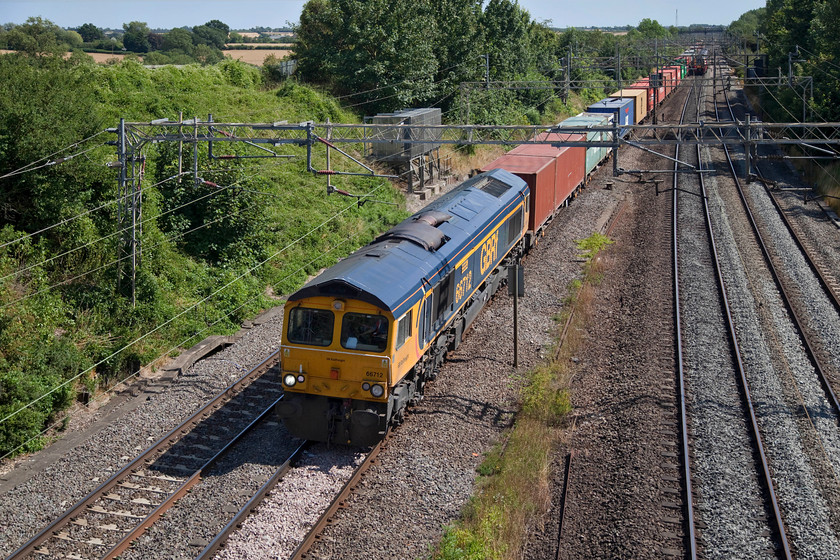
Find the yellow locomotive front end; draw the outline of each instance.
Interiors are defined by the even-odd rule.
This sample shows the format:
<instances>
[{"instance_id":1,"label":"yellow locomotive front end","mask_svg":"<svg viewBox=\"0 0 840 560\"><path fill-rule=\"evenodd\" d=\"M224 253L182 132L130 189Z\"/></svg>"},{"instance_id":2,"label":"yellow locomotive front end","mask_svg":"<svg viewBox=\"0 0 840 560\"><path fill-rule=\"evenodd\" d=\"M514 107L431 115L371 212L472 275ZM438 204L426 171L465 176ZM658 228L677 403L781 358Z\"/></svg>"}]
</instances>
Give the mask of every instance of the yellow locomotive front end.
<instances>
[{"instance_id":1,"label":"yellow locomotive front end","mask_svg":"<svg viewBox=\"0 0 840 560\"><path fill-rule=\"evenodd\" d=\"M285 395L277 406L278 414L292 434L307 439L364 445L370 445L381 439L387 428L389 389L392 379L393 317L368 302L327 297L314 297L291 302L285 308L281 359L282 377Z\"/></svg>"}]
</instances>

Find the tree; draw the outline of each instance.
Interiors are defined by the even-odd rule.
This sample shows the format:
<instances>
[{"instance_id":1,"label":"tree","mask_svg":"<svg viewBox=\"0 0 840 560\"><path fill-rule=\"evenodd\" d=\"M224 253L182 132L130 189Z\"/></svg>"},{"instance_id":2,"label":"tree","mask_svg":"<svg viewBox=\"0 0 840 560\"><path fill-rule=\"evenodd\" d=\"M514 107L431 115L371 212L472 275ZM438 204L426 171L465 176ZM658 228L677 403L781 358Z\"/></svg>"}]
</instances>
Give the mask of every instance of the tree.
<instances>
[{"instance_id":1,"label":"tree","mask_svg":"<svg viewBox=\"0 0 840 560\"><path fill-rule=\"evenodd\" d=\"M204 65L215 64L224 60L224 57L220 51L207 45L200 44L193 47L192 55L194 59Z\"/></svg>"},{"instance_id":2,"label":"tree","mask_svg":"<svg viewBox=\"0 0 840 560\"><path fill-rule=\"evenodd\" d=\"M230 27L226 24L218 20L214 19L206 23L205 26L220 31L224 36L226 40L230 33Z\"/></svg>"},{"instance_id":3,"label":"tree","mask_svg":"<svg viewBox=\"0 0 840 560\"><path fill-rule=\"evenodd\" d=\"M814 44L814 37L811 32L811 25L815 15L815 5L818 0L767 0L766 13L766 34L771 67L779 66L787 67L788 53L795 51L797 45L802 46L811 51L817 50ZM832 25L837 23L832 21Z\"/></svg>"},{"instance_id":4,"label":"tree","mask_svg":"<svg viewBox=\"0 0 840 560\"><path fill-rule=\"evenodd\" d=\"M206 25L202 25L193 28L193 42L197 45L207 45L217 49L223 48L227 39L227 34L219 29L217 28Z\"/></svg>"},{"instance_id":5,"label":"tree","mask_svg":"<svg viewBox=\"0 0 840 560\"><path fill-rule=\"evenodd\" d=\"M192 52L193 46L193 42L192 33L182 28L177 28L171 30L163 36L163 42L161 49L165 51L179 51L188 54Z\"/></svg>"},{"instance_id":6,"label":"tree","mask_svg":"<svg viewBox=\"0 0 840 560\"><path fill-rule=\"evenodd\" d=\"M342 22L340 11L332 0L309 0L303 7L300 18L300 22L295 29L298 40L293 50L293 55L298 61L297 74L304 79L315 83L328 84L334 75L337 57L335 51L342 48L347 41L343 36L340 29Z\"/></svg>"},{"instance_id":7,"label":"tree","mask_svg":"<svg viewBox=\"0 0 840 560\"><path fill-rule=\"evenodd\" d=\"M161 49L164 41L164 35L162 34L152 32L148 34L149 51L156 51Z\"/></svg>"},{"instance_id":8,"label":"tree","mask_svg":"<svg viewBox=\"0 0 840 560\"><path fill-rule=\"evenodd\" d=\"M85 23L77 29L78 32L81 36L84 42L92 42L103 38L104 35L101 29L91 23Z\"/></svg>"},{"instance_id":9,"label":"tree","mask_svg":"<svg viewBox=\"0 0 840 560\"><path fill-rule=\"evenodd\" d=\"M515 0L491 0L485 10L482 23L485 31L486 41L486 51L490 56L490 70L491 78L503 80L513 79L517 75L523 74L534 65L534 57L531 49L530 20L530 14L521 8Z\"/></svg>"},{"instance_id":10,"label":"tree","mask_svg":"<svg viewBox=\"0 0 840 560\"><path fill-rule=\"evenodd\" d=\"M646 18L641 20L637 28L642 37L650 39L657 38L665 38L670 36L670 32L655 20Z\"/></svg>"},{"instance_id":11,"label":"tree","mask_svg":"<svg viewBox=\"0 0 840 560\"><path fill-rule=\"evenodd\" d=\"M484 77L484 31L481 25L482 12L480 0L441 0L431 4L438 31L433 45L439 68L440 68L435 78L441 96L458 87L461 82L476 81Z\"/></svg>"},{"instance_id":12,"label":"tree","mask_svg":"<svg viewBox=\"0 0 840 560\"><path fill-rule=\"evenodd\" d=\"M739 19L734 21L729 25L728 30L731 34L741 37L749 38L754 37L757 32L763 27L766 14L766 8L758 8L747 12L741 15Z\"/></svg>"},{"instance_id":13,"label":"tree","mask_svg":"<svg viewBox=\"0 0 840 560\"><path fill-rule=\"evenodd\" d=\"M563 55L560 54L558 35L544 24L532 22L530 33L531 37L531 44L535 57L535 67L540 73L553 78L559 78L562 74L559 67L559 60Z\"/></svg>"},{"instance_id":14,"label":"tree","mask_svg":"<svg viewBox=\"0 0 840 560\"><path fill-rule=\"evenodd\" d=\"M33 58L3 56L0 60L0 175L38 160L45 154L57 151L100 130L103 124L96 99L96 86L83 69L73 71L71 63L63 60L60 56ZM80 158L68 163L4 180L0 193L0 207L29 227L36 229L55 222L58 216L72 213L91 196L79 185L95 183L94 177L102 177L93 161Z\"/></svg>"},{"instance_id":15,"label":"tree","mask_svg":"<svg viewBox=\"0 0 840 560\"><path fill-rule=\"evenodd\" d=\"M353 100L353 104L362 104L366 112L389 110L408 106L430 98L434 94L433 78L439 66L432 46L437 35L436 23L428 2L415 0L398 0L391 2L384 0L311 0L304 7L297 30L298 41L294 49L298 62L298 71L304 78L329 85L341 93L360 93Z\"/></svg>"},{"instance_id":16,"label":"tree","mask_svg":"<svg viewBox=\"0 0 840 560\"><path fill-rule=\"evenodd\" d=\"M814 13L815 17L812 23L812 28L815 45L819 52L825 55L834 61L834 65L840 63L840 42L837 38L837 32L836 27L838 22L840 22L840 3L827 0L822 0L816 4Z\"/></svg>"},{"instance_id":17,"label":"tree","mask_svg":"<svg viewBox=\"0 0 840 560\"><path fill-rule=\"evenodd\" d=\"M134 21L127 24L123 24L124 33L123 38L123 43L125 48L130 51L140 53L144 53L150 51L150 44L148 38L151 31L146 23Z\"/></svg>"},{"instance_id":18,"label":"tree","mask_svg":"<svg viewBox=\"0 0 840 560\"><path fill-rule=\"evenodd\" d=\"M24 24L16 26L7 33L7 44L10 49L16 50L32 57L48 57L60 55L67 51L67 45L58 39L64 31L52 22L38 17L30 17Z\"/></svg>"}]
</instances>

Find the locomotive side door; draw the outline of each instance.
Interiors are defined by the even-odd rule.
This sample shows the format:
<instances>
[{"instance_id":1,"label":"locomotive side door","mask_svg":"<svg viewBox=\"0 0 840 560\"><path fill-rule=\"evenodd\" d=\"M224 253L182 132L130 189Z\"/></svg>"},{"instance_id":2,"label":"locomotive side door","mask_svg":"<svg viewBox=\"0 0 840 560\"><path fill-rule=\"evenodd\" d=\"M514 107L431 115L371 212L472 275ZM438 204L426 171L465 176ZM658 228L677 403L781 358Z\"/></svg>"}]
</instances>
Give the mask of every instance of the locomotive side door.
<instances>
[{"instance_id":1,"label":"locomotive side door","mask_svg":"<svg viewBox=\"0 0 840 560\"><path fill-rule=\"evenodd\" d=\"M431 314L429 311L432 301L428 294L421 305L417 320L417 344L422 352L429 340L429 318Z\"/></svg>"}]
</instances>

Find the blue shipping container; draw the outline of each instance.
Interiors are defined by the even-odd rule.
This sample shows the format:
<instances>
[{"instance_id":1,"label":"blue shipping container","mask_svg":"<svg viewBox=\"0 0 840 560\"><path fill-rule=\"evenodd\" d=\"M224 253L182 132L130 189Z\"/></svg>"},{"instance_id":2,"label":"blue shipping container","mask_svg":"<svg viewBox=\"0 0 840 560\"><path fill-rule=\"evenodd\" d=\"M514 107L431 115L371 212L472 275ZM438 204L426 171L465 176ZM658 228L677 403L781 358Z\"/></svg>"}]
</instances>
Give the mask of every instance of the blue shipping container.
<instances>
[{"instance_id":1,"label":"blue shipping container","mask_svg":"<svg viewBox=\"0 0 840 560\"><path fill-rule=\"evenodd\" d=\"M600 101L589 106L586 112L593 113L613 113L617 121L618 125L631 125L635 124L634 120L635 110L635 100L632 98L609 98ZM619 137L623 137L630 131L626 127L619 130Z\"/></svg>"}]
</instances>

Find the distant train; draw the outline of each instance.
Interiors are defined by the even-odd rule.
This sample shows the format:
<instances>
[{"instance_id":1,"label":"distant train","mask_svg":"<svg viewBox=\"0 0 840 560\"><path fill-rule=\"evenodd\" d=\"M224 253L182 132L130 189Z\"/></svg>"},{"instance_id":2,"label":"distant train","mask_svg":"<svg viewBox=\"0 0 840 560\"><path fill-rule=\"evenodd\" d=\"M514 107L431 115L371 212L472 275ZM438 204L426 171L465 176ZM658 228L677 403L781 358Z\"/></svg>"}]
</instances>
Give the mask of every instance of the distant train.
<instances>
[{"instance_id":1,"label":"distant train","mask_svg":"<svg viewBox=\"0 0 840 560\"><path fill-rule=\"evenodd\" d=\"M407 406L421 398L426 382L434 379L447 353L457 348L465 332L507 276L504 269L517 262L537 241L559 210L571 201L610 152L606 147L556 147L549 144L522 144L484 167L479 173L318 276L289 297L285 307L281 351L281 366L284 395L275 410L291 434L304 439L361 446L373 445L402 418ZM621 127L640 122L673 91L685 74L685 66L667 67L591 106L587 111L558 124L555 130L574 126L574 133L544 132L539 139L574 140L613 140L604 127ZM630 129L618 128L620 136ZM582 131L595 126L602 130Z\"/></svg>"},{"instance_id":2,"label":"distant train","mask_svg":"<svg viewBox=\"0 0 840 560\"><path fill-rule=\"evenodd\" d=\"M708 68L708 50L699 45L688 49L677 59L687 65L689 75L704 75Z\"/></svg>"}]
</instances>

